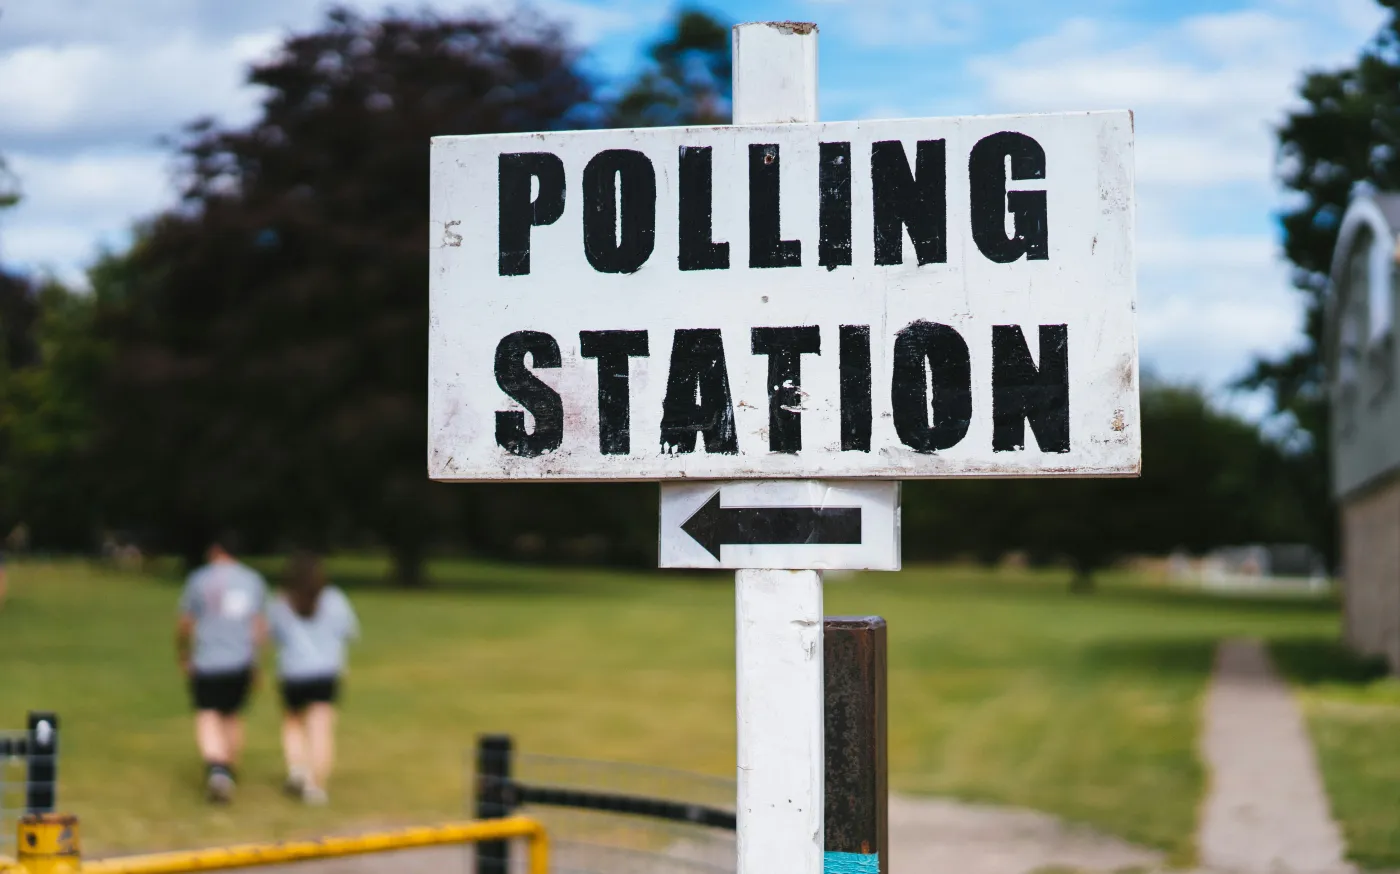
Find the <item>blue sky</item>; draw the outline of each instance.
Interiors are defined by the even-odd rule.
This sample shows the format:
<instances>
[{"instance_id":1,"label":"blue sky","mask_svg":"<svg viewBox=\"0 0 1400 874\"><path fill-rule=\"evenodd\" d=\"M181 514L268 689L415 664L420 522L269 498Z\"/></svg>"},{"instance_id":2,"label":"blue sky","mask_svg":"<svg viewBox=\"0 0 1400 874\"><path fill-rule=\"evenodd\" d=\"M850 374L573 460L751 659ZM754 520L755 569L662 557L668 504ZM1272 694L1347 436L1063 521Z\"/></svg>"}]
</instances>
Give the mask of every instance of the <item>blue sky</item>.
<instances>
[{"instance_id":1,"label":"blue sky","mask_svg":"<svg viewBox=\"0 0 1400 874\"><path fill-rule=\"evenodd\" d=\"M1162 375L1218 388L1244 369L1253 355L1282 350L1294 342L1302 315L1278 252L1277 212L1286 201L1274 180L1272 131L1292 105L1302 70L1346 63L1384 20L1375 0L1067 0L716 0L701 5L732 21L793 19L818 22L822 118L836 119L1126 108L1136 111L1138 183L1139 335L1144 365ZM289 30L313 26L326 5L318 0L21 0L0 0L0 149L20 176L26 201L0 220L0 261L78 281L99 248L124 246L133 222L171 203L170 156L158 141L192 118L210 114L232 125L254 117L259 93L241 83L247 62L266 56ZM675 7L646 0L537 0L533 8L569 25L577 41L590 47L589 65L602 76L626 74ZM489 0L474 7L508 11L514 0ZM371 12L387 4L361 0L347 4ZM447 12L465 7L436 0L425 4Z\"/></svg>"}]
</instances>

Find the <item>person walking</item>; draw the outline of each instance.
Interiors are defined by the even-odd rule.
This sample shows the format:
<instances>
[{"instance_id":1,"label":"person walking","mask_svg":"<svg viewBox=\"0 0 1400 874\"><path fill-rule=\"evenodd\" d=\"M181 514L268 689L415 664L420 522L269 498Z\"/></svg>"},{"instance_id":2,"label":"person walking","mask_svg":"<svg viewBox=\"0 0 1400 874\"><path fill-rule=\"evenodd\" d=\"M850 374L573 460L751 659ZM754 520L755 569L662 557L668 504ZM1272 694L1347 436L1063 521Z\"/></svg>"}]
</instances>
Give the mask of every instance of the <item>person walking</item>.
<instances>
[{"instance_id":1,"label":"person walking","mask_svg":"<svg viewBox=\"0 0 1400 874\"><path fill-rule=\"evenodd\" d=\"M287 770L286 791L313 806L328 803L327 788L334 761L335 707L339 697L341 679L346 669L346 644L359 636L358 620L348 599L340 589L327 583L320 561L311 553L302 551L293 555L288 562L283 589L268 605L268 622L277 651L278 668L284 711L282 738Z\"/></svg>"},{"instance_id":2,"label":"person walking","mask_svg":"<svg viewBox=\"0 0 1400 874\"><path fill-rule=\"evenodd\" d=\"M264 611L267 587L262 576L233 557L232 536L222 535L206 550L206 564L190 573L181 597L176 642L180 665L189 682L195 712L196 742L206 768L205 783L208 800L217 803L231 802L235 788L235 769L244 744L243 712L255 677L257 655L266 637Z\"/></svg>"}]
</instances>

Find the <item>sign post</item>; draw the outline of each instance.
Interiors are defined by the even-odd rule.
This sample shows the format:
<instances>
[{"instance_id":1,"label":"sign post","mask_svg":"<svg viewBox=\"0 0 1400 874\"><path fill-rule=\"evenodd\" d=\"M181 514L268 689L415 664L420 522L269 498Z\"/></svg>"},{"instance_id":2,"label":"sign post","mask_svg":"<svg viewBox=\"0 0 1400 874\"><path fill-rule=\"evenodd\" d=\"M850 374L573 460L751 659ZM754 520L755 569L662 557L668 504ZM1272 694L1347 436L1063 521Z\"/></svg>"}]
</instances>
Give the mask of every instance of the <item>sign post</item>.
<instances>
[{"instance_id":1,"label":"sign post","mask_svg":"<svg viewBox=\"0 0 1400 874\"><path fill-rule=\"evenodd\" d=\"M737 840L737 874L821 871L825 846L823 794L824 769L823 598L821 570L751 569L736 570ZM817 28L809 24L750 23L733 28L733 118L736 125L817 122Z\"/></svg>"},{"instance_id":2,"label":"sign post","mask_svg":"<svg viewBox=\"0 0 1400 874\"><path fill-rule=\"evenodd\" d=\"M823 868L823 569L899 568L899 480L911 478L1138 475L1140 468L1134 257L1133 122L1128 111L818 123L815 25L786 22L739 25L734 31L734 126L437 137L432 141L428 476L440 481L661 481L660 566L735 568L739 874L813 874ZM840 834L836 853L877 843L883 827L862 812L860 835ZM855 726L874 737L883 722Z\"/></svg>"}]
</instances>

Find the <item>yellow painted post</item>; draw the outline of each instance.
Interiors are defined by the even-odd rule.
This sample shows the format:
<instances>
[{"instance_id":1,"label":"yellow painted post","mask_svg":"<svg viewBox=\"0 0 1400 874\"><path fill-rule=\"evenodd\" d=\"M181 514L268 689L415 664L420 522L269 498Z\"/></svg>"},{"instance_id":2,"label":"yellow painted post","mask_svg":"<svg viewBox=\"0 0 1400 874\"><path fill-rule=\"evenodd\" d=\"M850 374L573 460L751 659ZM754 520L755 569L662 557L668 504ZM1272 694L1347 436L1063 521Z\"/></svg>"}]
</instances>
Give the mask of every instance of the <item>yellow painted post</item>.
<instances>
[{"instance_id":1,"label":"yellow painted post","mask_svg":"<svg viewBox=\"0 0 1400 874\"><path fill-rule=\"evenodd\" d=\"M543 826L536 823L536 829L527 835L528 849L529 874L549 874L549 839Z\"/></svg>"},{"instance_id":2,"label":"yellow painted post","mask_svg":"<svg viewBox=\"0 0 1400 874\"><path fill-rule=\"evenodd\" d=\"M50 813L31 813L23 816L18 822L17 862L27 874L78 874L81 868L78 821L76 816Z\"/></svg>"}]
</instances>

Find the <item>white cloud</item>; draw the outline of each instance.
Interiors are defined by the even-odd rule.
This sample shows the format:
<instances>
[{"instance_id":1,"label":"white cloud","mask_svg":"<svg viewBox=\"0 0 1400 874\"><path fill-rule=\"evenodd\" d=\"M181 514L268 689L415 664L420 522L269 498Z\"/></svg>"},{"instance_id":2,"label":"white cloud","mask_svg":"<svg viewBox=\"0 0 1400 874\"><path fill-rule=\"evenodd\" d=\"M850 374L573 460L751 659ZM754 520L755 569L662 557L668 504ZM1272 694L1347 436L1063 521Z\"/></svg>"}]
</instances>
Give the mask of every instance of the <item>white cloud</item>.
<instances>
[{"instance_id":1,"label":"white cloud","mask_svg":"<svg viewBox=\"0 0 1400 874\"><path fill-rule=\"evenodd\" d=\"M190 119L203 115L217 115L229 121L239 122L255 108L257 92L244 84L246 65L269 55L278 42L275 32L244 34L221 43L209 43L187 34L137 52L103 42L37 44L18 48L0 56L0 80L7 84L0 92L0 144L13 148L69 144L88 145L115 140L148 140L174 131Z\"/></svg>"},{"instance_id":2,"label":"white cloud","mask_svg":"<svg viewBox=\"0 0 1400 874\"><path fill-rule=\"evenodd\" d=\"M549 19L565 22L573 40L588 45L616 33L652 27L660 23L669 11L664 4L644 2L613 3L611 8L601 8L572 0L538 0L532 4L501 2L502 9L525 7L537 9Z\"/></svg>"},{"instance_id":3,"label":"white cloud","mask_svg":"<svg viewBox=\"0 0 1400 874\"><path fill-rule=\"evenodd\" d=\"M116 247L125 243L132 218L154 212L172 200L168 155L151 150L133 152L84 152L60 158L16 152L8 158L23 182L23 201L0 220L0 257L29 269L54 274L69 282L82 281L80 266L91 260L101 246Z\"/></svg>"},{"instance_id":4,"label":"white cloud","mask_svg":"<svg viewBox=\"0 0 1400 874\"><path fill-rule=\"evenodd\" d=\"M1294 90L1304 68L1345 62L1374 30L1382 16L1375 14L1365 21L1346 23L1335 17L1333 1L1301 8L1301 4L1276 4L1188 17L1169 27L1149 31L1128 25L1081 19L1070 21L1048 36L1025 43L1009 52L972 61L971 70L983 80L987 97L995 107L1016 111L1040 111L1127 108L1135 110L1140 142L1139 177L1142 183L1213 185L1234 182L1268 186L1272 178L1273 128L1287 107L1295 103Z\"/></svg>"},{"instance_id":5,"label":"white cloud","mask_svg":"<svg viewBox=\"0 0 1400 874\"><path fill-rule=\"evenodd\" d=\"M1018 112L1123 108L1135 110L1139 230L1139 333L1143 360L1166 374L1220 387L1242 372L1255 355L1275 353L1296 343L1301 324L1300 300L1291 290L1269 218L1282 202L1274 178L1274 128L1296 101L1295 90L1304 69L1347 63L1381 22L1384 10L1351 0L1266 0L1240 9L1185 17L1166 27L1147 28L1131 22L1075 19L1044 37L972 61L969 68L981 80L989 109Z\"/></svg>"},{"instance_id":6,"label":"white cloud","mask_svg":"<svg viewBox=\"0 0 1400 874\"><path fill-rule=\"evenodd\" d=\"M965 0L942 0L938 3L908 2L904 0L861 0L854 2L839 0L809 0L822 8L823 12L840 10L843 14L831 29L851 34L858 43L869 46L904 47L965 42L975 35L982 21L981 7L978 3Z\"/></svg>"},{"instance_id":7,"label":"white cloud","mask_svg":"<svg viewBox=\"0 0 1400 874\"><path fill-rule=\"evenodd\" d=\"M170 157L157 142L198 117L212 116L228 126L244 123L256 114L260 93L245 83L248 63L268 57L287 33L313 28L330 4L324 0L241 0L231 3L205 3L186 0L21 0L0 10L0 148L21 180L25 200L0 219L0 255L6 264L50 272L75 283L100 248L125 246L132 223L171 204L175 198L167 173ZM474 9L503 14L527 7L567 26L575 40L584 44L621 32L653 27L668 12L664 5L632 0L601 6L582 0L479 0L465 5L457 0L430 0L422 4L398 4L383 0L353 0L345 5L367 12L426 7L451 15Z\"/></svg>"}]
</instances>

